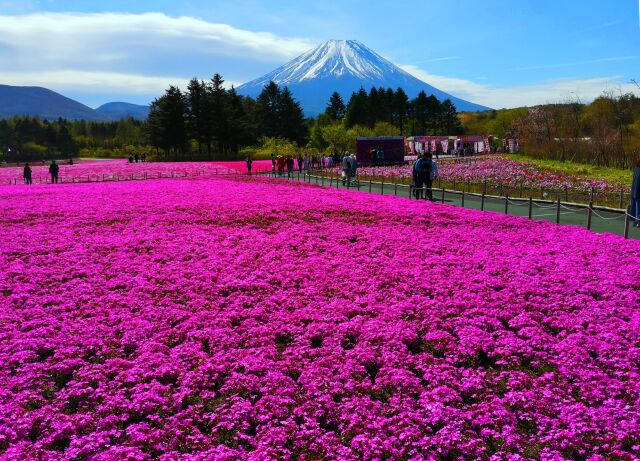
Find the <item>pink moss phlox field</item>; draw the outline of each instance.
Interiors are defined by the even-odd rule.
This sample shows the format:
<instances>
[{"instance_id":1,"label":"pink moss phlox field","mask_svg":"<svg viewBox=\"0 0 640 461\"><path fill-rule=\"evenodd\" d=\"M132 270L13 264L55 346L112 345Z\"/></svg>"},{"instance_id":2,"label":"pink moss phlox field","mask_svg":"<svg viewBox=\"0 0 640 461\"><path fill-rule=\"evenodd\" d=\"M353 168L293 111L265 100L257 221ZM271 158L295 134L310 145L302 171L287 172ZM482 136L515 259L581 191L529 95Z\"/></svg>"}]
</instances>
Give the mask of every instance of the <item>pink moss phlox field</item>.
<instances>
[{"instance_id":1,"label":"pink moss phlox field","mask_svg":"<svg viewBox=\"0 0 640 461\"><path fill-rule=\"evenodd\" d=\"M580 229L433 204L280 181L215 178L0 188L0 256L0 459L11 460L421 460L634 460L640 456L640 243Z\"/></svg>"},{"instance_id":2,"label":"pink moss phlox field","mask_svg":"<svg viewBox=\"0 0 640 461\"><path fill-rule=\"evenodd\" d=\"M441 161L436 160L439 165L439 172L442 179L452 181L469 181L473 183L486 181L491 184L515 187L523 186L529 188L542 188L560 190L565 188L585 192L589 192L593 186L594 192L618 192L622 189L629 190L629 185L613 184L603 180L592 180L564 174L560 174L541 170L534 163L511 160L501 157L481 157L472 161L453 163L445 160ZM411 168L407 166L391 166L387 167L363 167L358 170L360 175L388 178L411 179Z\"/></svg>"},{"instance_id":3,"label":"pink moss phlox field","mask_svg":"<svg viewBox=\"0 0 640 461\"><path fill-rule=\"evenodd\" d=\"M60 163L60 177L65 183L73 177L79 181L85 179L88 175L90 180L98 180L104 177L108 179L114 175L124 179L132 175L139 177L145 173L152 177L160 173L164 176L171 175L172 172L181 176L185 174L192 176L198 175L211 176L218 174L225 174L233 172L243 173L247 172L245 161L223 162L158 162L130 163L126 160L119 159L117 160L80 161L72 165L65 163ZM0 185L8 184L9 180L21 183L23 176L23 166L0 168ZM35 183L49 179L48 162L43 166L41 162L31 163L33 179ZM252 171L266 171L271 169L271 160L254 161Z\"/></svg>"}]
</instances>

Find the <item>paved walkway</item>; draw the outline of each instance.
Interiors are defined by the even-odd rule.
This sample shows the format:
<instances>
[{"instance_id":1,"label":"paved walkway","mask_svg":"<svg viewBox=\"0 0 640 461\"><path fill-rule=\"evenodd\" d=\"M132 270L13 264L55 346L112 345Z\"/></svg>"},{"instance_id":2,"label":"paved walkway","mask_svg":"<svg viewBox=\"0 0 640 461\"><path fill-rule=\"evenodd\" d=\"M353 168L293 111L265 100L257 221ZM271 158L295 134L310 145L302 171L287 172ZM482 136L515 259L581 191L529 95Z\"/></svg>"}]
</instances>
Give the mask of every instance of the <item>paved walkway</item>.
<instances>
[{"instance_id":1,"label":"paved walkway","mask_svg":"<svg viewBox=\"0 0 640 461\"><path fill-rule=\"evenodd\" d=\"M442 189L433 189L433 201L472 209L498 212L514 216L529 217L529 199L510 198L505 208L505 197L487 197L483 200L479 195L464 194L464 200L462 192L445 190L443 195ZM369 181L360 181L348 188L337 177L325 177L295 172L291 180L307 182L333 188L346 189L367 193L390 195L412 199L410 195L409 186L403 184L385 183ZM619 235L624 235L625 227L625 216L622 212L596 208L593 212L591 219L591 230L598 233L603 233L607 232ZM574 206L562 203L560 209L560 225L573 225L588 228L588 209L583 206ZM556 222L558 217L558 208L557 203L550 201L543 203L537 201L532 203L532 219ZM628 238L640 239L640 228L634 228L630 222L628 232ZM282 178L287 179L286 173Z\"/></svg>"}]
</instances>

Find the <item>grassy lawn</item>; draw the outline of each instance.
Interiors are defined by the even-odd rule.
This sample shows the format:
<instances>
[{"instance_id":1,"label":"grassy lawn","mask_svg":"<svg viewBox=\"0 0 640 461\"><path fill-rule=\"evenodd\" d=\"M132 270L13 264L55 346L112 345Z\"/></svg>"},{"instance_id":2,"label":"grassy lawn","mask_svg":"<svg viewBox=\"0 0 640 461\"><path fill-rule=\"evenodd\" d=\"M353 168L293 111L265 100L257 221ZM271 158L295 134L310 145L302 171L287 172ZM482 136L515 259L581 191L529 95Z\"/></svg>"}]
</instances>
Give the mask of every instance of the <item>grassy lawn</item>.
<instances>
[{"instance_id":1,"label":"grassy lawn","mask_svg":"<svg viewBox=\"0 0 640 461\"><path fill-rule=\"evenodd\" d=\"M514 154L507 157L511 159L521 161L525 161L533 163L544 170L556 173L571 175L598 180L605 180L610 183L615 183L623 185L627 185L631 183L632 179L632 174L631 170L621 169L610 167L601 167L588 164L569 162L570 161L563 162L555 160L548 160L535 158L526 155Z\"/></svg>"}]
</instances>

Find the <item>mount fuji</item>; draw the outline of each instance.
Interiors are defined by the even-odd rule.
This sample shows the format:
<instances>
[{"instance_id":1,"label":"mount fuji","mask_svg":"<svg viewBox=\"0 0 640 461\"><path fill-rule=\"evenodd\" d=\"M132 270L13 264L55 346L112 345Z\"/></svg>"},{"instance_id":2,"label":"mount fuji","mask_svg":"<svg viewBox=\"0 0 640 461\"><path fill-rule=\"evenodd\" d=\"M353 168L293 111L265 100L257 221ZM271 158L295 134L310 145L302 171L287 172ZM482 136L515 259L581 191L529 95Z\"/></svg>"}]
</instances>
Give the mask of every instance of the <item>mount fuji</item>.
<instances>
[{"instance_id":1,"label":"mount fuji","mask_svg":"<svg viewBox=\"0 0 640 461\"><path fill-rule=\"evenodd\" d=\"M346 104L353 92L357 92L361 87L368 91L371 87L402 88L410 98L414 98L422 90L428 95L433 95L441 101L449 98L459 111L482 111L490 108L455 97L424 82L413 76L379 55L358 41L352 40L329 40L269 73L259 78L246 83L237 88L237 93L246 96L257 97L265 85L272 81L281 86L287 86L301 105L307 116L314 116L324 111L331 95L335 90L341 95Z\"/></svg>"}]
</instances>

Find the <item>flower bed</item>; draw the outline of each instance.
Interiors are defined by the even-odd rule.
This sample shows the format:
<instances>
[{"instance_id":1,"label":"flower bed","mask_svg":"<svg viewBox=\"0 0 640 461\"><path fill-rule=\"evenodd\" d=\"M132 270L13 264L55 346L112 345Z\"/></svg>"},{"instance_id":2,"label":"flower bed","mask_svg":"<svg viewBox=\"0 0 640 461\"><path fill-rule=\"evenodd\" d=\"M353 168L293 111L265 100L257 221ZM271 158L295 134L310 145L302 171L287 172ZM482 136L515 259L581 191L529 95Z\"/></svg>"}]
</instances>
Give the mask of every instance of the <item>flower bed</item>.
<instances>
[{"instance_id":1,"label":"flower bed","mask_svg":"<svg viewBox=\"0 0 640 461\"><path fill-rule=\"evenodd\" d=\"M584 230L451 207L264 179L255 181L222 178L0 188L0 230L0 459L179 460L360 459L544 459L634 460L640 455L639 371L640 243Z\"/></svg>"},{"instance_id":2,"label":"flower bed","mask_svg":"<svg viewBox=\"0 0 640 461\"><path fill-rule=\"evenodd\" d=\"M126 160L101 160L99 161L83 161L70 165L64 163L60 164L60 179L64 182L70 182L74 177L77 181L110 179L115 175L120 178L126 179L132 176L141 178L146 173L150 178L158 175L169 176L173 173L178 176L188 175L188 176L225 174L233 172L247 173L245 161L223 162L158 162L130 163ZM0 185L16 182L21 183L23 179L23 167L0 167ZM32 176L34 183L45 182L50 178L48 169L50 164L45 165L34 163L32 167ZM271 160L261 161L255 161L252 168L254 172L271 170Z\"/></svg>"},{"instance_id":3,"label":"flower bed","mask_svg":"<svg viewBox=\"0 0 640 461\"><path fill-rule=\"evenodd\" d=\"M512 187L523 187L529 189L542 189L563 190L565 187L573 191L590 192L592 187L596 193L619 193L622 188L628 191L629 185L612 184L606 181L589 179L559 174L541 170L532 163L511 160L501 157L481 158L454 163L444 160L438 161L441 180L478 183L486 181L493 185L502 185ZM358 169L358 174L363 177L370 177L409 180L411 179L411 166L390 166L388 167L363 167Z\"/></svg>"}]
</instances>

